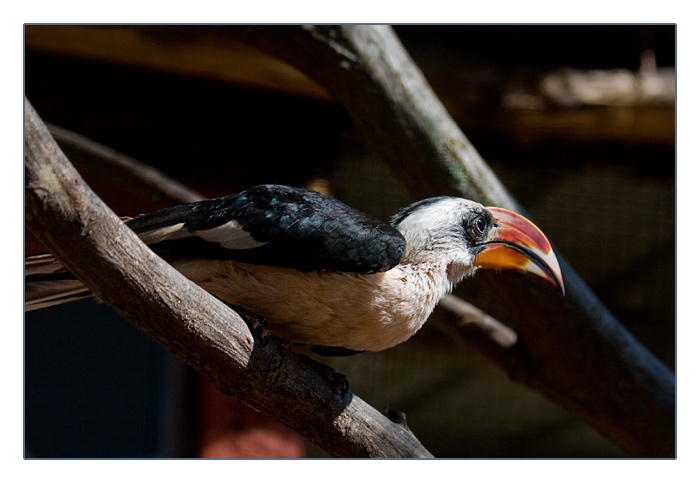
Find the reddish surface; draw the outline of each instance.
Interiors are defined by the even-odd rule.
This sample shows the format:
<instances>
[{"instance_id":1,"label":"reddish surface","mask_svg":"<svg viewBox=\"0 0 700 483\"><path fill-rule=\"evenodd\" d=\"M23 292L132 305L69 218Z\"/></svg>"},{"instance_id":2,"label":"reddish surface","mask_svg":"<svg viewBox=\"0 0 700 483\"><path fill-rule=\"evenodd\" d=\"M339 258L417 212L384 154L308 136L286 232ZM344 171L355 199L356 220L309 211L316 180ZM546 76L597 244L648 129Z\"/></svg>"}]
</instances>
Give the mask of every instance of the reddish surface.
<instances>
[{"instance_id":1,"label":"reddish surface","mask_svg":"<svg viewBox=\"0 0 700 483\"><path fill-rule=\"evenodd\" d=\"M303 442L297 433L275 421L265 414L256 411L244 405L237 400L222 393L207 381L203 381L201 395L199 456L203 458L299 458L304 456Z\"/></svg>"}]
</instances>

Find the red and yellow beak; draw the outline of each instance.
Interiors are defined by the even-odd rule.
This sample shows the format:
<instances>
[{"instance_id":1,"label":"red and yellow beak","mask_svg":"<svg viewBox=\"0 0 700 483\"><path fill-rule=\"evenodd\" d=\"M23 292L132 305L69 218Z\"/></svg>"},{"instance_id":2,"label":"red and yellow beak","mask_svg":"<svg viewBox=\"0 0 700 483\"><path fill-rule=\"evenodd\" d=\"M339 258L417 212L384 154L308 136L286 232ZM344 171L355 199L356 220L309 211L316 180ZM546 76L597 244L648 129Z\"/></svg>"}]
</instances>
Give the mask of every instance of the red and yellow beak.
<instances>
[{"instance_id":1,"label":"red and yellow beak","mask_svg":"<svg viewBox=\"0 0 700 483\"><path fill-rule=\"evenodd\" d=\"M496 220L496 226L492 229L484 243L485 248L476 257L474 263L476 267L487 269L499 269L510 270L533 275L544 280L559 290L564 294L565 290L560 268L556 257L549 242L540 229L527 219L517 214L501 208L493 207L487 207Z\"/></svg>"}]
</instances>

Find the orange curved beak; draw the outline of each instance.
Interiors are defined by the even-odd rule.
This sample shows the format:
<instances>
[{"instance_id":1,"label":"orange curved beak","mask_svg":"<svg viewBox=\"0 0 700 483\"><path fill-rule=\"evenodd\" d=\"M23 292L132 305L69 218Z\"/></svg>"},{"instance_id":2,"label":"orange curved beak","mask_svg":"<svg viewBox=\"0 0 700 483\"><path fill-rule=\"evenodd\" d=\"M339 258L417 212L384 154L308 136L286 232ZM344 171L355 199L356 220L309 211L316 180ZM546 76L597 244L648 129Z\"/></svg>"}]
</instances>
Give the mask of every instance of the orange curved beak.
<instances>
[{"instance_id":1,"label":"orange curved beak","mask_svg":"<svg viewBox=\"0 0 700 483\"><path fill-rule=\"evenodd\" d=\"M529 274L544 280L564 294L565 290L562 276L558 261L548 240L537 226L522 216L504 209L495 207L487 207L496 220L496 225L489 234L483 249L475 259L474 265L480 268L509 270Z\"/></svg>"}]
</instances>

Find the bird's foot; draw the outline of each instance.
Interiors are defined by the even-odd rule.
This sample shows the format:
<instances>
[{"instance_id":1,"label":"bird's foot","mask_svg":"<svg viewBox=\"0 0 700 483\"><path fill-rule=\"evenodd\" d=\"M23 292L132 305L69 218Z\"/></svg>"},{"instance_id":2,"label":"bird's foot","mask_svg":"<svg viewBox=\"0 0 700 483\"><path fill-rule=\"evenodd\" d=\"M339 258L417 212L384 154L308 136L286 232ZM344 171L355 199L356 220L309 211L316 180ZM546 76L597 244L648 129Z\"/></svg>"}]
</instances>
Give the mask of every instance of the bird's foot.
<instances>
[{"instance_id":1,"label":"bird's foot","mask_svg":"<svg viewBox=\"0 0 700 483\"><path fill-rule=\"evenodd\" d=\"M269 341L271 334L267 326L267 323L263 317L248 310L242 307L234 305L229 305L234 311L240 315L243 320L247 323L255 340L264 348Z\"/></svg>"},{"instance_id":2,"label":"bird's foot","mask_svg":"<svg viewBox=\"0 0 700 483\"><path fill-rule=\"evenodd\" d=\"M343 374L335 372L332 368L328 367L325 376L328 381L329 381L332 389L335 393L341 396L341 399L345 397L345 396L349 390L349 382L346 376Z\"/></svg>"}]
</instances>

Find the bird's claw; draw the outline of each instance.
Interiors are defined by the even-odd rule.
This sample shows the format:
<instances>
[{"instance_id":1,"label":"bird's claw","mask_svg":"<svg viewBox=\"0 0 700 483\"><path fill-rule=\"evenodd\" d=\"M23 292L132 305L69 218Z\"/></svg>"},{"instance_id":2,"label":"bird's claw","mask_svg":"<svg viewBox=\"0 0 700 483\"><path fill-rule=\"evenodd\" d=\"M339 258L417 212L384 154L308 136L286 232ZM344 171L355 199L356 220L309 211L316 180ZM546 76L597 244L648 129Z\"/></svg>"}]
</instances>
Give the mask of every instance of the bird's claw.
<instances>
[{"instance_id":1,"label":"bird's claw","mask_svg":"<svg viewBox=\"0 0 700 483\"><path fill-rule=\"evenodd\" d=\"M268 344L271 334L267 326L267 323L263 317L239 306L231 306L230 307L239 314L249 327L254 338L263 348Z\"/></svg>"},{"instance_id":2,"label":"bird's claw","mask_svg":"<svg viewBox=\"0 0 700 483\"><path fill-rule=\"evenodd\" d=\"M330 382L332 390L337 394L341 396L341 399L345 397L345 396L349 390L349 382L347 378L344 374L335 372L335 371L329 367L325 375L327 380Z\"/></svg>"}]
</instances>

